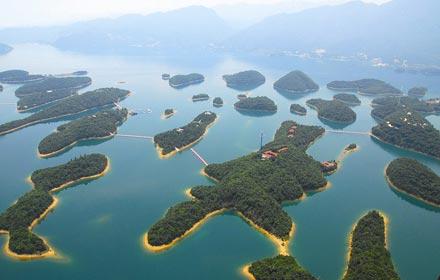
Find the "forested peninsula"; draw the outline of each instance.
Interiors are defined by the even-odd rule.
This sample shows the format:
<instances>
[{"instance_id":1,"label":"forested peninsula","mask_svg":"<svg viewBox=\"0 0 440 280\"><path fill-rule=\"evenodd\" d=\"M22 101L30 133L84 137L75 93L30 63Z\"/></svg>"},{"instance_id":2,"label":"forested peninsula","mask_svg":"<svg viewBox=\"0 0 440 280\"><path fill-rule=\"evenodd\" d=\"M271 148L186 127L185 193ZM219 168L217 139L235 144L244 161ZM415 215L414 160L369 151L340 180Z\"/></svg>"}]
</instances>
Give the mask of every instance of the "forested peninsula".
<instances>
[{"instance_id":1,"label":"forested peninsula","mask_svg":"<svg viewBox=\"0 0 440 280\"><path fill-rule=\"evenodd\" d=\"M39 143L38 150L40 157L48 157L53 156L73 146L79 142L84 140L101 139L112 137L117 132L117 127L123 123L127 119L128 113L128 109L118 109L114 110L110 109L95 114L90 116L85 116L81 118L59 126L56 131L46 137Z\"/></svg>"},{"instance_id":2,"label":"forested peninsula","mask_svg":"<svg viewBox=\"0 0 440 280\"><path fill-rule=\"evenodd\" d=\"M86 87L90 85L92 81L90 77L64 77L60 78L54 77L48 77L40 81L26 84L20 87L14 92L17 97L23 97L29 95L40 93L44 93L52 91L67 89L73 90L77 90Z\"/></svg>"},{"instance_id":3,"label":"forested peninsula","mask_svg":"<svg viewBox=\"0 0 440 280\"><path fill-rule=\"evenodd\" d=\"M156 144L159 154L161 157L174 155L178 151L186 148L194 144L201 139L206 132L210 125L215 121L217 117L215 113L206 111L197 116L195 119L188 124L182 127L174 129L158 134L154 136L154 143Z\"/></svg>"},{"instance_id":4,"label":"forested peninsula","mask_svg":"<svg viewBox=\"0 0 440 280\"><path fill-rule=\"evenodd\" d=\"M42 80L46 78L45 76L41 75L30 75L28 71L20 70L9 70L1 72L0 73L0 83L9 84L24 84L32 82L37 82Z\"/></svg>"},{"instance_id":5,"label":"forested peninsula","mask_svg":"<svg viewBox=\"0 0 440 280\"><path fill-rule=\"evenodd\" d=\"M300 115L306 115L307 113L307 109L299 104L291 104L290 108L290 112L293 113Z\"/></svg>"},{"instance_id":6,"label":"forested peninsula","mask_svg":"<svg viewBox=\"0 0 440 280\"><path fill-rule=\"evenodd\" d=\"M284 92L298 94L302 94L314 92L318 91L319 87L309 76L304 73L300 71L296 70L289 73L282 77L274 83L274 89Z\"/></svg>"},{"instance_id":7,"label":"forested peninsula","mask_svg":"<svg viewBox=\"0 0 440 280\"><path fill-rule=\"evenodd\" d=\"M337 91L341 91L354 92L366 95L401 95L402 93L401 91L389 84L383 81L375 79L360 79L362 80L348 81L333 81L327 84L327 88L331 90Z\"/></svg>"},{"instance_id":8,"label":"forested peninsula","mask_svg":"<svg viewBox=\"0 0 440 280\"><path fill-rule=\"evenodd\" d=\"M169 81L169 85L174 88L182 88L186 87L190 85L202 83L205 79L203 75L202 74L194 73L190 73L192 74L182 75L176 75L171 77L168 81Z\"/></svg>"},{"instance_id":9,"label":"forested peninsula","mask_svg":"<svg viewBox=\"0 0 440 280\"><path fill-rule=\"evenodd\" d=\"M343 278L343 280L396 280L400 279L394 267L391 256L386 247L386 241L387 223L386 218L380 213L376 211L371 211L359 220L351 233L349 243L350 248L348 266Z\"/></svg>"},{"instance_id":10,"label":"forested peninsula","mask_svg":"<svg viewBox=\"0 0 440 280\"><path fill-rule=\"evenodd\" d=\"M240 100L234 104L234 108L239 111L241 110L245 111L264 112L276 112L277 110L277 106L274 101L269 98L265 96L260 96L256 97L251 97L245 98Z\"/></svg>"},{"instance_id":11,"label":"forested peninsula","mask_svg":"<svg viewBox=\"0 0 440 280\"><path fill-rule=\"evenodd\" d=\"M239 72L234 74L228 75L223 75L223 79L226 83L228 87L238 90L243 91L253 90L254 89L265 83L266 79L261 73L255 70L246 70L248 71Z\"/></svg>"},{"instance_id":12,"label":"forested peninsula","mask_svg":"<svg viewBox=\"0 0 440 280\"><path fill-rule=\"evenodd\" d=\"M24 112L30 110L36 109L40 107L68 97L73 95L77 95L77 91L72 89L60 89L42 93L37 93L21 97L17 102L17 110L20 112Z\"/></svg>"},{"instance_id":13,"label":"forested peninsula","mask_svg":"<svg viewBox=\"0 0 440 280\"><path fill-rule=\"evenodd\" d=\"M234 210L248 222L271 238L278 246L280 252L285 254L288 250L288 243L294 227L291 219L287 213L282 210L282 203L298 200L302 198L306 192L322 190L328 184L321 170L320 163L305 153L308 146L324 133L324 129L320 127L300 125L292 121L285 121L276 132L274 141L270 142L257 152L220 164L210 164L204 169L204 173L217 182L215 186L195 186L189 192L193 199L178 204L170 208L162 219L153 225L145 236L144 243L147 248L153 251L166 250L210 217L226 209Z\"/></svg>"},{"instance_id":14,"label":"forested peninsula","mask_svg":"<svg viewBox=\"0 0 440 280\"><path fill-rule=\"evenodd\" d=\"M401 110L410 109L424 115L436 114L438 109L440 112L440 108L436 106L427 102L414 97L403 96L399 97L395 96L393 97L382 97L374 99L371 104L374 108L371 113L372 116L378 120L382 120L389 115L397 111Z\"/></svg>"},{"instance_id":15,"label":"forested peninsula","mask_svg":"<svg viewBox=\"0 0 440 280\"><path fill-rule=\"evenodd\" d=\"M251 277L247 277L256 280L318 280L303 268L297 263L294 257L288 256L278 255L278 256L257 261L253 263L249 266L244 268L244 274L246 275L249 273Z\"/></svg>"},{"instance_id":16,"label":"forested peninsula","mask_svg":"<svg viewBox=\"0 0 440 280\"><path fill-rule=\"evenodd\" d=\"M356 113L349 107L345 104L337 100L310 99L305 103L310 107L314 109L318 112L318 117L327 120L334 122L340 123L347 124L353 123L356 119Z\"/></svg>"},{"instance_id":17,"label":"forested peninsula","mask_svg":"<svg viewBox=\"0 0 440 280\"><path fill-rule=\"evenodd\" d=\"M23 128L32 125L46 121L58 119L66 116L78 114L89 110L106 106L114 106L114 102L118 102L128 96L129 91L116 88L103 88L92 91L90 91L80 95L76 95L66 98L61 101L25 118L18 120L16 120L0 125L0 136Z\"/></svg>"},{"instance_id":18,"label":"forested peninsula","mask_svg":"<svg viewBox=\"0 0 440 280\"><path fill-rule=\"evenodd\" d=\"M388 181L392 187L401 192L408 194L417 199L434 206L440 207L440 178L433 170L414 159L404 158L399 158L392 161L387 167L385 173Z\"/></svg>"},{"instance_id":19,"label":"forested peninsula","mask_svg":"<svg viewBox=\"0 0 440 280\"><path fill-rule=\"evenodd\" d=\"M33 227L48 214L51 210L55 208L58 200L51 194L60 191L65 188L72 186L84 180L89 180L100 177L105 174L109 167L109 161L106 156L99 154L91 154L76 158L64 164L48 168L35 171L31 174L30 181L34 188L19 198L17 202L4 211L0 216L0 232L10 234L6 246L6 253L11 256L21 259L29 259L53 256L56 253L51 249L46 241L32 232Z\"/></svg>"},{"instance_id":20,"label":"forested peninsula","mask_svg":"<svg viewBox=\"0 0 440 280\"><path fill-rule=\"evenodd\" d=\"M347 105L352 106L356 106L361 104L361 102L357 96L353 94L341 93L340 94L336 94L333 98L335 100L337 100L346 104Z\"/></svg>"}]
</instances>

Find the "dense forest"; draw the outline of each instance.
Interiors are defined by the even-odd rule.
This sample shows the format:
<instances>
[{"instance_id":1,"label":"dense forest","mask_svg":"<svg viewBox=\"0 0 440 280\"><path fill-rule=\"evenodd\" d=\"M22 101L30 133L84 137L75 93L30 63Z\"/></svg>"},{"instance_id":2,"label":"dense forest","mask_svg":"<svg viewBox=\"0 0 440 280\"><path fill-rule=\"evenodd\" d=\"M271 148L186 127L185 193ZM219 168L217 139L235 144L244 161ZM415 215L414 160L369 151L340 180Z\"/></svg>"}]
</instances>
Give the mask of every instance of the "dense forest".
<instances>
[{"instance_id":1,"label":"dense forest","mask_svg":"<svg viewBox=\"0 0 440 280\"><path fill-rule=\"evenodd\" d=\"M384 219L381 214L376 211L371 211L358 221L352 234L351 252L350 253L348 267L346 273L343 278L343 280L396 280L400 279L393 265L390 254L386 248L385 223Z\"/></svg>"},{"instance_id":2,"label":"dense forest","mask_svg":"<svg viewBox=\"0 0 440 280\"><path fill-rule=\"evenodd\" d=\"M354 94L340 93L341 94L337 94L332 98L335 100L337 100L346 104L346 105L353 106L360 105L361 103L360 99L355 95Z\"/></svg>"},{"instance_id":3,"label":"dense forest","mask_svg":"<svg viewBox=\"0 0 440 280\"><path fill-rule=\"evenodd\" d=\"M61 101L23 119L13 121L0 125L0 135L6 134L25 127L31 125L43 122L49 120L54 120L69 115L79 114L78 113L96 108L107 106L114 106L114 103L126 97L129 93L129 91L116 88L102 88L92 91L90 91L80 95L76 95L66 98Z\"/></svg>"},{"instance_id":4,"label":"dense forest","mask_svg":"<svg viewBox=\"0 0 440 280\"><path fill-rule=\"evenodd\" d=\"M401 109L389 115L379 124L372 129L372 135L385 142L405 149L409 149L435 157L440 159L440 132L425 118L416 112L407 109L405 110Z\"/></svg>"},{"instance_id":5,"label":"dense forest","mask_svg":"<svg viewBox=\"0 0 440 280\"><path fill-rule=\"evenodd\" d=\"M429 90L425 87L414 87L408 90L408 95L411 96L419 98L424 97L428 91Z\"/></svg>"},{"instance_id":6,"label":"dense forest","mask_svg":"<svg viewBox=\"0 0 440 280\"><path fill-rule=\"evenodd\" d=\"M291 104L290 108L290 112L300 115L306 115L307 113L307 109L299 104Z\"/></svg>"},{"instance_id":7,"label":"dense forest","mask_svg":"<svg viewBox=\"0 0 440 280\"><path fill-rule=\"evenodd\" d=\"M277 90L292 93L299 93L297 94L315 92L319 90L319 86L306 74L300 71L296 70L289 73L282 77L274 83L274 88Z\"/></svg>"},{"instance_id":8,"label":"dense forest","mask_svg":"<svg viewBox=\"0 0 440 280\"><path fill-rule=\"evenodd\" d=\"M169 109L165 109L163 115L165 118L168 118L172 116L175 112L175 110L171 108L167 108Z\"/></svg>"},{"instance_id":9,"label":"dense forest","mask_svg":"<svg viewBox=\"0 0 440 280\"><path fill-rule=\"evenodd\" d=\"M257 261L253 263L249 268L249 272L254 276L256 280L318 280L303 268L297 263L294 257L288 256L278 255L278 256Z\"/></svg>"},{"instance_id":10,"label":"dense forest","mask_svg":"<svg viewBox=\"0 0 440 280\"><path fill-rule=\"evenodd\" d=\"M345 124L353 123L356 119L356 113L352 109L342 102L335 100L311 99L305 103L309 106L314 109L318 111L318 117L331 121L341 123L347 123Z\"/></svg>"},{"instance_id":11,"label":"dense forest","mask_svg":"<svg viewBox=\"0 0 440 280\"><path fill-rule=\"evenodd\" d=\"M330 90L341 91L358 92L362 94L373 95L401 95L402 93L401 91L389 84L383 81L375 79L360 79L362 80L350 81L334 81L327 84L327 86Z\"/></svg>"},{"instance_id":12,"label":"dense forest","mask_svg":"<svg viewBox=\"0 0 440 280\"><path fill-rule=\"evenodd\" d=\"M24 96L18 100L17 105L17 111L24 111L33 109L52 102L77 94L76 90L70 89L61 89L59 90L54 90L49 92L39 93Z\"/></svg>"},{"instance_id":13,"label":"dense forest","mask_svg":"<svg viewBox=\"0 0 440 280\"><path fill-rule=\"evenodd\" d=\"M164 217L151 227L148 233L148 243L157 246L171 243L175 239L181 236L195 224L211 212L225 208L235 210L254 223L280 239L287 240L293 223L287 213L283 211L281 206L283 202L296 200L306 192L320 189L327 183L321 171L319 163L305 153L306 148L317 138L324 133L324 128L300 125L292 121L288 121L283 123L276 133L274 141L264 146L261 150L231 161L220 164L210 164L205 169L206 174L219 181L215 186L198 186L191 189L191 194L196 199L180 203L170 208ZM262 154L269 151L277 151L277 157L267 160L263 160Z\"/></svg>"},{"instance_id":14,"label":"dense forest","mask_svg":"<svg viewBox=\"0 0 440 280\"><path fill-rule=\"evenodd\" d=\"M213 106L215 107L219 107L223 106L223 99L219 97L215 97L213 101Z\"/></svg>"},{"instance_id":15,"label":"dense forest","mask_svg":"<svg viewBox=\"0 0 440 280\"><path fill-rule=\"evenodd\" d=\"M210 98L208 94L201 93L203 94L197 94L192 96L192 100L193 102L202 101L209 100L209 98Z\"/></svg>"},{"instance_id":16,"label":"dense forest","mask_svg":"<svg viewBox=\"0 0 440 280\"><path fill-rule=\"evenodd\" d=\"M9 245L9 249L13 252L20 255L25 254L39 255L45 253L49 249L43 240L31 232L29 228L35 220L39 218L49 207L53 203L54 199L51 194L51 191L67 183L76 181L84 177L88 177L102 173L105 169L108 163L107 157L100 154L92 154L73 159L65 164L54 167L38 170L32 173L31 178L34 188L19 198L17 202L4 211L0 216L0 230L8 231L10 236Z\"/></svg>"},{"instance_id":17,"label":"dense forest","mask_svg":"<svg viewBox=\"0 0 440 280\"><path fill-rule=\"evenodd\" d=\"M192 121L188 124L182 127L174 129L158 134L154 136L154 142L161 150L161 154L164 155L168 154L176 150L191 144L195 142L201 138L206 131L209 125L215 121L217 117L215 113L209 112L207 111L200 114Z\"/></svg>"},{"instance_id":18,"label":"dense forest","mask_svg":"<svg viewBox=\"0 0 440 280\"><path fill-rule=\"evenodd\" d=\"M440 177L432 170L428 167L413 159L405 158L398 158L389 164L386 170L386 174L391 184L396 188L412 195L427 202L440 206Z\"/></svg>"},{"instance_id":19,"label":"dense forest","mask_svg":"<svg viewBox=\"0 0 440 280\"><path fill-rule=\"evenodd\" d=\"M8 70L6 71L0 72L0 82L6 84L23 84L31 82L36 82L45 79L45 76L41 75L30 75L29 72L22 70Z\"/></svg>"},{"instance_id":20,"label":"dense forest","mask_svg":"<svg viewBox=\"0 0 440 280\"><path fill-rule=\"evenodd\" d=\"M238 90L245 91L252 90L256 88L265 83L266 79L261 73L255 70L246 70L248 71L239 72L234 74L228 75L223 75L223 79L226 83L228 87Z\"/></svg>"},{"instance_id":21,"label":"dense forest","mask_svg":"<svg viewBox=\"0 0 440 280\"><path fill-rule=\"evenodd\" d=\"M127 109L114 110L110 109L95 114L90 116L85 116L77 120L74 120L66 124L59 126L56 131L43 139L39 144L38 149L39 153L43 156L60 151L81 140L94 139L108 137L117 132L117 126L121 124L126 120L128 113Z\"/></svg>"},{"instance_id":22,"label":"dense forest","mask_svg":"<svg viewBox=\"0 0 440 280\"><path fill-rule=\"evenodd\" d=\"M183 88L190 85L195 84L201 83L204 81L204 77L202 74L194 73L190 73L192 74L182 75L178 75L172 76L169 80L169 84L171 87L178 88Z\"/></svg>"},{"instance_id":23,"label":"dense forest","mask_svg":"<svg viewBox=\"0 0 440 280\"><path fill-rule=\"evenodd\" d=\"M274 102L274 101L269 98L265 96L260 96L256 97L250 97L243 99L240 100L234 104L234 108L237 110L255 111L270 112L276 112L277 110L277 106Z\"/></svg>"},{"instance_id":24,"label":"dense forest","mask_svg":"<svg viewBox=\"0 0 440 280\"><path fill-rule=\"evenodd\" d=\"M45 79L37 82L31 83L26 84L20 87L15 91L15 96L20 97L40 93L44 93L57 90L68 89L77 90L86 87L90 85L92 81L90 77L64 77L60 78L54 77L49 77Z\"/></svg>"},{"instance_id":25,"label":"dense forest","mask_svg":"<svg viewBox=\"0 0 440 280\"><path fill-rule=\"evenodd\" d=\"M429 104L425 101L417 99L419 98L405 96L399 97L393 96L391 97L385 97L375 98L371 103L374 108L371 113L372 116L380 120L382 120L387 116L397 111L401 110L410 109L417 112L422 114L427 115L435 113L436 109L434 105Z\"/></svg>"}]
</instances>

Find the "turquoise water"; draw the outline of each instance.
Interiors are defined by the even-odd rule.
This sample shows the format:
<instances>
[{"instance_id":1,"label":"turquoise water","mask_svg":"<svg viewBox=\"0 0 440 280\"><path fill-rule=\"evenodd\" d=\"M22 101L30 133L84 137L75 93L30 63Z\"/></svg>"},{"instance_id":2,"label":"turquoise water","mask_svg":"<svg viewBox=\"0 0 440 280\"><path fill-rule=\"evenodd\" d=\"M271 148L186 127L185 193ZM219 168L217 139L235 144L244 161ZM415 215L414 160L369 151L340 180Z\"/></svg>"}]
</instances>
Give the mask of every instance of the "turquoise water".
<instances>
[{"instance_id":1,"label":"turquoise water","mask_svg":"<svg viewBox=\"0 0 440 280\"><path fill-rule=\"evenodd\" d=\"M4 210L31 187L23 180L34 170L62 163L80 154L98 152L108 155L111 160L111 172L101 179L59 192L60 204L34 231L47 238L52 247L63 257L59 260L48 259L26 262L16 261L0 253L0 273L4 279L87 279L244 279L239 273L240 266L256 260L274 255L276 251L272 243L233 214L227 214L211 219L199 230L170 250L159 254L154 254L142 249L141 236L175 203L185 200L184 190L193 185L211 183L200 175L201 164L188 150L168 160L159 160L151 141L125 138L116 138L103 142L92 142L74 148L55 158L39 159L36 154L36 148L40 140L63 122L36 125L0 138L0 210ZM304 104L307 99L318 97L330 99L334 94L326 89L324 84L335 79L353 79L367 77L381 78L403 88L421 85L429 86L431 98L440 92L439 78L396 74L386 69L378 69L353 63L310 61L295 59L215 56L207 57L169 58L88 56L60 52L47 46L33 45L19 45L14 52L0 58L1 70L21 68L38 73L62 73L85 69L93 79L93 85L87 89L112 86L130 89L134 94L121 103L131 109L152 109L152 114L140 114L129 119L120 129L120 133L150 135L185 124L204 110L213 110L220 118L207 135L195 148L208 162L222 162L248 153L259 148L259 135L263 131L265 143L270 141L282 121L289 119L305 124L324 125L311 109L306 117L290 114L289 107L292 102ZM395 264L403 280L434 279L440 274L440 210L423 204L396 193L387 186L383 174L384 166L396 157L405 156L416 158L440 174L439 162L424 156L408 152L378 143L366 136L328 133L307 151L318 160L334 159L348 143L357 143L362 150L347 157L341 170L328 178L332 183L332 189L314 195L299 203L285 208L298 226L290 248L300 264L322 279L335 280L340 278L344 269L348 234L353 224L367 211L373 209L381 210L390 217L389 246ZM271 116L253 117L240 114L232 108L238 92L227 88L221 78L223 74L252 68L261 71L267 78L266 84L253 91L252 96L267 95L278 103L278 113ZM272 84L278 77L293 69L301 69L315 79L322 87L319 92L290 100L272 90ZM181 90L172 89L161 78L162 72L177 73L201 72L207 80L202 84ZM354 131L367 131L376 123L370 116L369 98L361 97L363 104L354 108L358 116L357 121L344 129ZM208 93L211 97L220 96L226 102L223 108L214 108L211 102L192 103L189 98L196 93ZM24 116L16 112L13 105L0 105L0 123ZM5 90L0 95L0 103L17 102L14 93L16 86L5 85ZM164 108L177 108L177 115L167 120L160 120ZM431 116L430 121L440 129L440 116ZM1 236L0 245L4 245L5 236Z\"/></svg>"}]
</instances>

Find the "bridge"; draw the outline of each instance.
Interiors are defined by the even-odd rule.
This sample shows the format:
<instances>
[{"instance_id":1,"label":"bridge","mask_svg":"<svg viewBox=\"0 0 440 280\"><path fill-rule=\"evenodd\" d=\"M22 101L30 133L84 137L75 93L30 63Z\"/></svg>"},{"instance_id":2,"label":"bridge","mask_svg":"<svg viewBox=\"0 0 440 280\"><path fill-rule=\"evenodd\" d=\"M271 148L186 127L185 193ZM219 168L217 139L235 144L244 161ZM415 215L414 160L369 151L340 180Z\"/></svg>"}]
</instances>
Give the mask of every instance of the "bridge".
<instances>
[{"instance_id":1,"label":"bridge","mask_svg":"<svg viewBox=\"0 0 440 280\"><path fill-rule=\"evenodd\" d=\"M198 159L206 166L208 165L207 161L193 148L190 148L190 149L197 159Z\"/></svg>"},{"instance_id":2,"label":"bridge","mask_svg":"<svg viewBox=\"0 0 440 280\"><path fill-rule=\"evenodd\" d=\"M138 135L126 134L122 134L119 133L115 134L115 136L122 137L131 138L144 139L153 140L154 137L150 136Z\"/></svg>"},{"instance_id":3,"label":"bridge","mask_svg":"<svg viewBox=\"0 0 440 280\"><path fill-rule=\"evenodd\" d=\"M325 130L326 132L338 134L350 134L361 135L365 135L369 136L370 134L370 132L365 132L353 131L337 130Z\"/></svg>"}]
</instances>

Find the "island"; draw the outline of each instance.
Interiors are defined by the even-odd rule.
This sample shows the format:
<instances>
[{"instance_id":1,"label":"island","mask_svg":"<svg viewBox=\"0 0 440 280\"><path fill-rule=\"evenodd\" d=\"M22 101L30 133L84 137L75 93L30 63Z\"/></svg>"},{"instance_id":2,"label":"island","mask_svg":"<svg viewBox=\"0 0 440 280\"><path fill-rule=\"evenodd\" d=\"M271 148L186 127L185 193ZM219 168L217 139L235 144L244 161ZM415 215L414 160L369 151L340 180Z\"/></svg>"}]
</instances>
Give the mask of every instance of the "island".
<instances>
[{"instance_id":1,"label":"island","mask_svg":"<svg viewBox=\"0 0 440 280\"><path fill-rule=\"evenodd\" d=\"M432 104L427 101L421 100L415 97L403 96L399 97L396 96L392 97L382 97L374 99L371 104L374 108L371 113L372 116L379 120L383 120L386 116L399 110L410 109L424 115L436 114L436 108L435 104Z\"/></svg>"},{"instance_id":2,"label":"island","mask_svg":"<svg viewBox=\"0 0 440 280\"><path fill-rule=\"evenodd\" d=\"M20 87L14 92L17 97L22 97L35 94L49 92L57 90L61 90L65 89L76 90L86 87L90 85L92 81L90 77L85 77L79 76L81 77L60 77L62 78L54 77L49 77L43 80L36 82L26 84Z\"/></svg>"},{"instance_id":3,"label":"island","mask_svg":"<svg viewBox=\"0 0 440 280\"><path fill-rule=\"evenodd\" d=\"M41 81L45 79L45 76L41 75L30 75L29 72L22 70L8 70L6 71L0 72L0 82L6 84L24 84L28 83Z\"/></svg>"},{"instance_id":4,"label":"island","mask_svg":"<svg viewBox=\"0 0 440 280\"><path fill-rule=\"evenodd\" d=\"M56 120L68 116L75 115L95 109L107 106L115 106L115 104L129 95L129 91L116 88L103 88L92 91L90 91L80 95L76 95L66 98L61 101L27 117L9 122L0 125L0 135L4 135L29 126L40 123L52 120Z\"/></svg>"},{"instance_id":5,"label":"island","mask_svg":"<svg viewBox=\"0 0 440 280\"><path fill-rule=\"evenodd\" d=\"M73 95L77 95L77 91L72 89L58 89L60 90L55 90L42 93L37 93L29 95L26 95L20 98L17 102L17 110L20 112L24 112L37 109L43 106L56 102Z\"/></svg>"},{"instance_id":6,"label":"island","mask_svg":"<svg viewBox=\"0 0 440 280\"><path fill-rule=\"evenodd\" d=\"M204 101L209 100L210 96L209 98L209 95L205 94L201 93L203 94L197 94L192 96L192 100L193 102Z\"/></svg>"},{"instance_id":7,"label":"island","mask_svg":"<svg viewBox=\"0 0 440 280\"><path fill-rule=\"evenodd\" d=\"M197 116L193 121L186 125L182 127L174 129L158 134L154 136L154 142L157 148L159 156L162 158L171 156L180 151L190 147L203 138L206 133L208 129L214 122L217 118L216 114L212 112L206 111Z\"/></svg>"},{"instance_id":8,"label":"island","mask_svg":"<svg viewBox=\"0 0 440 280\"><path fill-rule=\"evenodd\" d=\"M266 80L264 76L259 72L255 70L248 70L229 75L223 75L223 80L226 82L227 86L233 89L244 91L252 90L264 84Z\"/></svg>"},{"instance_id":9,"label":"island","mask_svg":"<svg viewBox=\"0 0 440 280\"><path fill-rule=\"evenodd\" d=\"M411 96L419 98L421 98L425 96L428 90L426 87L414 87L408 90L408 95Z\"/></svg>"},{"instance_id":10,"label":"island","mask_svg":"<svg viewBox=\"0 0 440 280\"><path fill-rule=\"evenodd\" d=\"M334 91L339 91L354 92L359 93L365 95L370 95L374 96L381 95L401 95L402 93L401 91L389 84L383 81L375 79L360 79L362 80L348 81L333 81L327 84L327 88Z\"/></svg>"},{"instance_id":11,"label":"island","mask_svg":"<svg viewBox=\"0 0 440 280\"><path fill-rule=\"evenodd\" d=\"M176 111L174 109L170 108L169 109L165 109L165 110L162 116L164 118L162 119L167 119L171 117L175 114Z\"/></svg>"},{"instance_id":12,"label":"island","mask_svg":"<svg viewBox=\"0 0 440 280\"><path fill-rule=\"evenodd\" d=\"M174 88L180 89L186 87L190 85L198 84L203 82L205 78L202 74L194 73L190 73L192 74L182 75L176 75L169 78L169 85Z\"/></svg>"},{"instance_id":13,"label":"island","mask_svg":"<svg viewBox=\"0 0 440 280\"><path fill-rule=\"evenodd\" d=\"M278 256L257 261L253 263L249 266L244 267L243 274L250 280L318 280L307 271L298 264L294 257L290 256L278 255Z\"/></svg>"},{"instance_id":14,"label":"island","mask_svg":"<svg viewBox=\"0 0 440 280\"><path fill-rule=\"evenodd\" d=\"M242 100L247 98L249 96L246 94L238 94L237 97L237 99Z\"/></svg>"},{"instance_id":15,"label":"island","mask_svg":"<svg viewBox=\"0 0 440 280\"><path fill-rule=\"evenodd\" d=\"M84 70L78 70L80 71L75 71L71 73L71 75L76 76L83 76L88 75L88 71Z\"/></svg>"},{"instance_id":16,"label":"island","mask_svg":"<svg viewBox=\"0 0 440 280\"><path fill-rule=\"evenodd\" d=\"M17 202L5 210L0 216L0 233L7 233L9 236L5 248L5 252L12 257L25 260L30 259L54 256L55 252L51 249L46 240L33 233L32 229L50 212L56 207L58 201L52 194L69 187L74 186L83 181L95 179L105 174L109 169L109 161L107 157L101 154L91 154L76 158L64 164L44 169L38 170L33 172L29 179L30 183L33 185L33 189L19 198Z\"/></svg>"},{"instance_id":17,"label":"island","mask_svg":"<svg viewBox=\"0 0 440 280\"><path fill-rule=\"evenodd\" d=\"M319 87L309 76L302 72L298 70L289 73L282 77L274 83L274 88L278 91L289 93L298 94L304 94L318 91Z\"/></svg>"},{"instance_id":18,"label":"island","mask_svg":"<svg viewBox=\"0 0 440 280\"><path fill-rule=\"evenodd\" d=\"M234 108L239 111L243 111L264 112L275 113L277 110L277 106L274 102L274 101L269 98L265 96L259 96L257 97L248 97L240 100L234 104Z\"/></svg>"},{"instance_id":19,"label":"island","mask_svg":"<svg viewBox=\"0 0 440 280\"><path fill-rule=\"evenodd\" d=\"M337 123L348 124L353 123L356 119L356 113L349 107L343 103L339 101L335 100L311 99L305 102L307 105L318 112L318 117L322 119Z\"/></svg>"},{"instance_id":20,"label":"island","mask_svg":"<svg viewBox=\"0 0 440 280\"><path fill-rule=\"evenodd\" d=\"M84 141L106 139L113 137L117 131L117 127L123 123L127 119L128 113L128 109L118 109L114 110L110 109L95 114L90 116L85 116L81 118L59 126L56 131L44 138L38 145L38 152L40 157L50 157L58 154L74 146L78 143Z\"/></svg>"},{"instance_id":21,"label":"island","mask_svg":"<svg viewBox=\"0 0 440 280\"><path fill-rule=\"evenodd\" d=\"M299 104L291 104L290 108L290 112L298 115L306 115L307 113L307 109Z\"/></svg>"},{"instance_id":22,"label":"island","mask_svg":"<svg viewBox=\"0 0 440 280\"><path fill-rule=\"evenodd\" d=\"M4 55L12 51L13 49L12 47L6 44L2 43L0 43L0 55Z\"/></svg>"},{"instance_id":23,"label":"island","mask_svg":"<svg viewBox=\"0 0 440 280\"><path fill-rule=\"evenodd\" d=\"M399 158L394 160L386 167L385 174L389 185L398 191L404 193L433 206L440 207L440 177L433 170L414 159L406 158Z\"/></svg>"},{"instance_id":24,"label":"island","mask_svg":"<svg viewBox=\"0 0 440 280\"><path fill-rule=\"evenodd\" d=\"M163 80L169 80L170 78L170 74L166 73L163 73L161 77L162 77Z\"/></svg>"},{"instance_id":25,"label":"island","mask_svg":"<svg viewBox=\"0 0 440 280\"><path fill-rule=\"evenodd\" d=\"M216 107L221 107L223 106L223 102L222 98L218 97L215 97L213 101L213 106Z\"/></svg>"},{"instance_id":26,"label":"island","mask_svg":"<svg viewBox=\"0 0 440 280\"><path fill-rule=\"evenodd\" d=\"M398 280L400 279L396 271L386 244L387 236L387 218L382 214L377 211L370 211L358 221L351 233L349 239L348 266L342 280Z\"/></svg>"},{"instance_id":27,"label":"island","mask_svg":"<svg viewBox=\"0 0 440 280\"><path fill-rule=\"evenodd\" d=\"M340 93L341 94L337 94L332 98L335 100L337 100L344 103L349 106L354 106L361 105L361 102L359 98L355 95L354 94Z\"/></svg>"},{"instance_id":28,"label":"island","mask_svg":"<svg viewBox=\"0 0 440 280\"><path fill-rule=\"evenodd\" d=\"M0 92L4 91L3 90L3 85L0 85Z\"/></svg>"},{"instance_id":29,"label":"island","mask_svg":"<svg viewBox=\"0 0 440 280\"><path fill-rule=\"evenodd\" d=\"M282 123L276 133L273 141L265 145L258 151L221 164L210 164L204 168L203 173L215 182L215 186L197 186L192 188L187 192L191 199L169 208L165 216L152 226L144 236L144 244L147 249L156 252L169 249L188 234L193 231L209 218L219 214L226 210L231 210L235 212L247 222L270 238L276 244L280 254L287 255L289 248L288 244L293 232L294 226L290 217L282 208L283 203L297 201L305 197L306 192L315 192L325 190L328 184L320 168L320 163L305 153L306 149L326 131L321 127L300 125L290 120Z\"/></svg>"},{"instance_id":30,"label":"island","mask_svg":"<svg viewBox=\"0 0 440 280\"><path fill-rule=\"evenodd\" d=\"M380 123L372 129L371 136L383 142L402 148L418 152L440 159L440 132L425 118L418 113L409 109L401 109L385 117L384 121Z\"/></svg>"}]
</instances>

